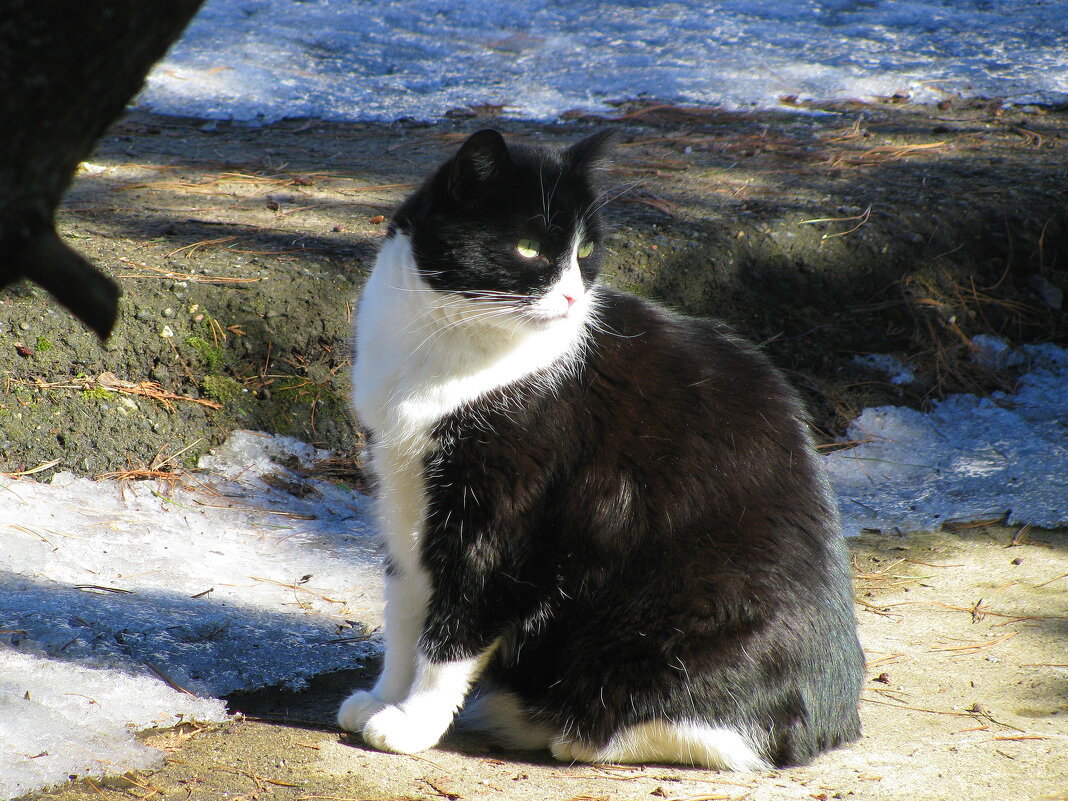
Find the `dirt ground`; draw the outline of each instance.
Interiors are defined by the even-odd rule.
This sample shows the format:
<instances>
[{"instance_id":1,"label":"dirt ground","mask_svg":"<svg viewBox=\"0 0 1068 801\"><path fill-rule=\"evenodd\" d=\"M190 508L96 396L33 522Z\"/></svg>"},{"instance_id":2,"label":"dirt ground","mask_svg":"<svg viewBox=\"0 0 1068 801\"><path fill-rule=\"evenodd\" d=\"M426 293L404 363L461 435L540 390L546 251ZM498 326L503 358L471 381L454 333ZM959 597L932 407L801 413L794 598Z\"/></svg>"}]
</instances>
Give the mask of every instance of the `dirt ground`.
<instances>
[{"instance_id":1,"label":"dirt ground","mask_svg":"<svg viewBox=\"0 0 1068 801\"><path fill-rule=\"evenodd\" d=\"M763 346L803 389L825 445L864 407L888 402L920 406L947 393L1010 388L1014 375L981 369L970 361L970 337L993 332L1013 342L1068 342L1068 110L1005 109L996 103L949 101L937 108L889 102L771 115L640 105L621 109L616 119L574 119L547 126L469 115L431 126L405 122L390 126L287 121L259 129L136 113L114 126L81 172L58 215L62 235L122 285L124 296L115 335L103 346L36 288L22 286L0 293L0 470L48 479L54 470L137 478L188 468L236 427L285 433L354 455L361 440L346 406L352 305L396 202L470 132L492 124L526 141L566 143L602 126L615 128L615 165L605 177L610 225L608 281L694 313L724 317ZM333 710L351 684L370 681L375 665L325 678L299 697L268 690L230 700L246 717L226 725L145 735L168 755L162 770L64 787L32 798L467 799L822 799L1068 799L1067 539L1064 533L976 527L929 535L868 534L855 542L861 634L869 658L864 740L805 767L756 776L667 768L570 767L496 752L472 736L454 735L443 747L414 758L370 752L329 726ZM851 360L863 353L891 353L909 362L919 379L904 388Z\"/></svg>"},{"instance_id":2,"label":"dirt ground","mask_svg":"<svg viewBox=\"0 0 1068 801\"><path fill-rule=\"evenodd\" d=\"M862 407L890 402L918 405L949 392L1005 387L1012 377L984 372L970 361L970 336L994 332L1014 342L1068 340L1063 302L1068 277L1068 111L1008 111L995 104L961 103L945 108L899 105L840 107L823 114L737 114L649 105L621 111L619 120L574 120L547 126L485 118L387 126L290 121L260 128L136 114L113 126L79 175L58 216L62 235L123 287L117 329L104 347L41 291L24 284L0 295L0 471L19 472L49 464L89 475L189 466L236 427L270 430L351 453L358 439L348 409L349 330L354 297L367 274L391 208L471 130L493 124L524 140L563 144L604 126L615 130L615 165L604 178L610 234L607 280L696 314L724 317L765 349L802 387L824 438L840 433ZM919 379L904 388L851 361L857 353L893 353L909 361Z\"/></svg>"},{"instance_id":3,"label":"dirt ground","mask_svg":"<svg viewBox=\"0 0 1068 801\"><path fill-rule=\"evenodd\" d=\"M263 799L267 801L370 800L633 801L645 799L800 801L849 798L858 801L999 801L1068 799L1068 608L1068 532L1022 532L994 527L926 535L865 535L853 541L860 633L869 664L861 708L865 736L856 744L824 755L809 766L757 774L721 773L675 767L568 766L542 756L501 753L471 734L451 734L440 747L413 757L378 753L332 726L333 713L351 686L369 686L374 669L325 676L303 694L263 691L230 699L246 716L221 726L193 727L147 735L144 741L166 752L162 769L82 783L31 796L36 801L87 801L102 798Z\"/></svg>"}]
</instances>

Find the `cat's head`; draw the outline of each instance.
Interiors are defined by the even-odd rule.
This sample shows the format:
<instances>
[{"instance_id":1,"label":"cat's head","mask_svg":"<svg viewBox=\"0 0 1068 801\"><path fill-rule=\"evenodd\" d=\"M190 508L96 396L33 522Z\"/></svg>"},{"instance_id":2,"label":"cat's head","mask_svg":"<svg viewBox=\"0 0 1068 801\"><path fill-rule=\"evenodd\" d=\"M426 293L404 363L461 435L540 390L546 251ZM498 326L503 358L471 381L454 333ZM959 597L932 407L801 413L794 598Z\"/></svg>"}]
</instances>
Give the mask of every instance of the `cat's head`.
<instances>
[{"instance_id":1,"label":"cat's head","mask_svg":"<svg viewBox=\"0 0 1068 801\"><path fill-rule=\"evenodd\" d=\"M394 229L409 236L420 277L433 289L469 303L473 311L486 310L486 319L517 320L536 326L586 315L590 302L589 291L600 271L602 230L598 213L600 201L592 176L600 161L607 132L592 135L561 151L507 143L499 132L486 129L471 135L453 156L400 208L393 221Z\"/></svg>"}]
</instances>

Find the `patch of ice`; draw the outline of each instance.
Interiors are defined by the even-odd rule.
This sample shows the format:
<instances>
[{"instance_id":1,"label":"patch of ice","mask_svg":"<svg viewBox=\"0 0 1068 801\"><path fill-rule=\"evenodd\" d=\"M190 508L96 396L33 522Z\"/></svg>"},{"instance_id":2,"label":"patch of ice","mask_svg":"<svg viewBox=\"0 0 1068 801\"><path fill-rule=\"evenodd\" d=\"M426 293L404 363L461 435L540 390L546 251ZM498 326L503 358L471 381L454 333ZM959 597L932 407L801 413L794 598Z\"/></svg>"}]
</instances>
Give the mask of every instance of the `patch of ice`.
<instances>
[{"instance_id":1,"label":"patch of ice","mask_svg":"<svg viewBox=\"0 0 1068 801\"><path fill-rule=\"evenodd\" d=\"M223 721L227 715L222 701L182 694L154 678L113 670L88 668L69 661L59 661L3 648L0 652L0 798L12 798L49 785L66 781L70 775L93 775L145 768L158 762L162 754L135 741L134 734L137 729L170 727L185 721Z\"/></svg>"},{"instance_id":2,"label":"patch of ice","mask_svg":"<svg viewBox=\"0 0 1068 801\"><path fill-rule=\"evenodd\" d=\"M973 360L982 367L993 370L1001 370L1019 366L1024 364L1027 356L1022 352L1013 348L1006 342L1000 338L984 334L980 334L970 339L976 349L972 355Z\"/></svg>"},{"instance_id":3,"label":"patch of ice","mask_svg":"<svg viewBox=\"0 0 1068 801\"><path fill-rule=\"evenodd\" d=\"M883 354L865 354L854 356L853 361L858 364L866 366L886 373L891 384L899 385L915 382L915 374L911 367L895 357Z\"/></svg>"},{"instance_id":4,"label":"patch of ice","mask_svg":"<svg viewBox=\"0 0 1068 801\"><path fill-rule=\"evenodd\" d=\"M927 413L899 407L867 408L847 431L846 440L864 440L866 444L827 455L824 460L838 493L846 534L854 535L864 528L899 529L903 532L936 529L949 520L1006 518L1009 524L1031 523L1045 528L1068 525L1068 351L1046 344L1015 351L988 337L979 351L995 365L1015 365L1029 360L1032 369L1021 378L1014 393L994 393L989 399L966 395L951 396Z\"/></svg>"},{"instance_id":5,"label":"patch of ice","mask_svg":"<svg viewBox=\"0 0 1068 801\"><path fill-rule=\"evenodd\" d=\"M367 520L368 497L297 471L326 454L294 439L237 431L215 455L202 461L206 471L182 486L161 486L148 482L93 481L62 472L49 485L0 477L0 714L0 773L11 788L35 787L73 773L97 772L110 766L142 766L150 755L127 734L69 714L73 704L85 704L123 726L169 725L183 715L217 720L224 707L214 698L239 690L281 684L300 688L314 675L361 664L374 646L362 641L366 626L380 619L380 565ZM160 677L201 697L173 691ZM109 695L109 680L126 691ZM45 750L57 759L34 758Z\"/></svg>"},{"instance_id":6,"label":"patch of ice","mask_svg":"<svg viewBox=\"0 0 1068 801\"><path fill-rule=\"evenodd\" d=\"M1023 104L1068 101L1068 4L1030 0L942 0L938 2L868 2L864 0L727 0L720 2L636 0L602 3L537 0L396 0L386 5L363 0L208 0L166 59L153 70L138 102L162 113L247 121L272 121L285 117L317 117L336 120L440 119L449 109L486 104L503 105L510 114L549 120L572 108L607 112L609 101L641 97L738 109L779 107L783 95L820 102L907 94L916 102L935 102L954 95L1005 98Z\"/></svg>"}]
</instances>

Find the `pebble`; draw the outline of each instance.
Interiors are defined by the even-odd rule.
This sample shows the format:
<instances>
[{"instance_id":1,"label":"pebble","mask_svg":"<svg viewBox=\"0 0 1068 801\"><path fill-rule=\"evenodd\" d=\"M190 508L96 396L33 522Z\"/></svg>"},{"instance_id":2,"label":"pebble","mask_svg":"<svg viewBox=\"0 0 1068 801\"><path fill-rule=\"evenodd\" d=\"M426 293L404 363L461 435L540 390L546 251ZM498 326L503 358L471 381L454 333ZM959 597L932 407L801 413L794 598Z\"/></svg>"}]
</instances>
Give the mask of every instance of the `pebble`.
<instances>
[{"instance_id":1,"label":"pebble","mask_svg":"<svg viewBox=\"0 0 1068 801\"><path fill-rule=\"evenodd\" d=\"M162 314L164 318L172 318L175 316L175 312L173 308L168 307L163 310Z\"/></svg>"}]
</instances>

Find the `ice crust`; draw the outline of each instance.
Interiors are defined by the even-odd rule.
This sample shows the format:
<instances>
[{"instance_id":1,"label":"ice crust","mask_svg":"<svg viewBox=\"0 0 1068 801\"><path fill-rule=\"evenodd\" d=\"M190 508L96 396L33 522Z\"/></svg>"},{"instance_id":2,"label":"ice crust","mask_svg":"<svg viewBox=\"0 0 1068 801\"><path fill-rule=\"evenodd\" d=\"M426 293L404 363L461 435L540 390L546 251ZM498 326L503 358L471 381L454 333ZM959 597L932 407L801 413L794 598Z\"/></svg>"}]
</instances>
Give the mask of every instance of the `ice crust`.
<instances>
[{"instance_id":1,"label":"ice crust","mask_svg":"<svg viewBox=\"0 0 1068 801\"><path fill-rule=\"evenodd\" d=\"M156 727L170 727L185 721L221 721L227 717L223 701L182 694L156 679L115 669L99 669L7 649L0 649L0 798L10 798L65 780L71 775L115 773L147 767L158 762L162 754L135 741L135 730Z\"/></svg>"},{"instance_id":2,"label":"ice crust","mask_svg":"<svg viewBox=\"0 0 1068 801\"><path fill-rule=\"evenodd\" d=\"M1068 524L1068 351L1046 344L1013 349L998 339L977 336L977 359L991 368L1030 365L1012 394L996 392L987 399L965 394L948 397L928 413L900 407L868 408L852 423L845 437L849 441L868 441L857 447L828 454L824 460L838 495L846 533L853 536L866 528L907 531L938 529L944 522L1005 518L1008 523L1055 527Z\"/></svg>"},{"instance_id":3,"label":"ice crust","mask_svg":"<svg viewBox=\"0 0 1068 801\"><path fill-rule=\"evenodd\" d=\"M221 720L225 705L214 698L239 690L282 684L298 688L317 674L362 664L373 645L361 641L364 622L377 620L380 610L380 565L368 523L367 496L309 477L299 470L327 454L290 438L236 431L216 454L203 460L205 471L181 488L142 482L94 481L60 472L49 485L0 477L0 767L0 799L67 778L144 766L160 757L136 743L131 732L142 727L173 725L183 719ZM165 679L195 696L172 690Z\"/></svg>"},{"instance_id":4,"label":"ice crust","mask_svg":"<svg viewBox=\"0 0 1068 801\"><path fill-rule=\"evenodd\" d=\"M387 4L358 0L208 0L166 59L153 70L139 104L163 113L263 123L286 117L315 117L334 120L439 119L452 109L488 104L504 105L507 113L534 119L553 119L567 110L607 111L609 101L645 97L668 102L708 104L733 109L781 107L781 97L825 101L907 94L916 102L936 102L952 95L1004 98L1015 104L1068 102L1068 3L1027 0L964 0L871 2L867 0L725 0L721 2L638 0L555 2L548 0L396 0Z\"/></svg>"}]
</instances>

